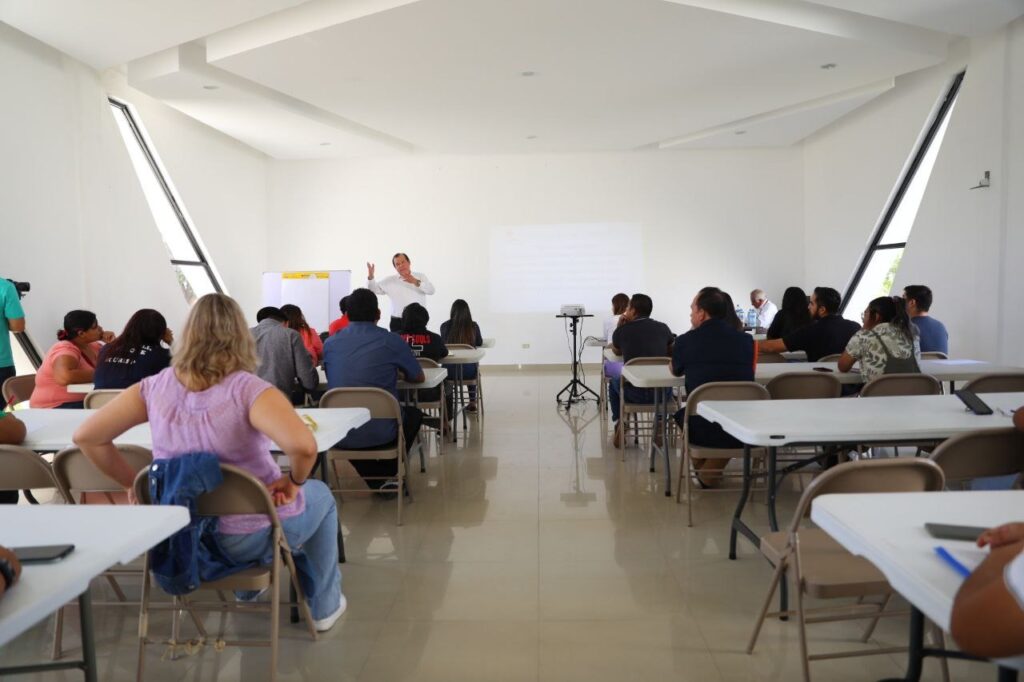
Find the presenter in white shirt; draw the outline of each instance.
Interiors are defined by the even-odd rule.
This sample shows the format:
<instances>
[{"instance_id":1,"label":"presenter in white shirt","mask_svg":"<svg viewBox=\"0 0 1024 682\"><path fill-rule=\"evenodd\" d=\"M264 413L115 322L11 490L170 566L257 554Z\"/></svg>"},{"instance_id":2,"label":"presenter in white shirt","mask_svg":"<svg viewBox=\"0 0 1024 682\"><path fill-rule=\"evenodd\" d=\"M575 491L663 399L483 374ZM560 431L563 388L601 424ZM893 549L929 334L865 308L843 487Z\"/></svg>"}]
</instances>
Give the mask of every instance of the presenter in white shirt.
<instances>
[{"instance_id":1,"label":"presenter in white shirt","mask_svg":"<svg viewBox=\"0 0 1024 682\"><path fill-rule=\"evenodd\" d=\"M756 325L757 330L768 330L778 311L778 307L773 303L768 300L764 291L760 289L754 289L750 295L750 300L753 307L757 310Z\"/></svg>"},{"instance_id":2,"label":"presenter in white shirt","mask_svg":"<svg viewBox=\"0 0 1024 682\"><path fill-rule=\"evenodd\" d=\"M407 254L399 252L392 257L392 263L397 273L378 282L374 278L376 266L372 263L367 263L368 272L367 287L377 295L386 295L391 299L392 313L390 324L390 331L399 331L402 325L401 320L402 313L406 306L414 302L426 306L426 295L431 295L435 293L435 289L423 273L411 271L411 265Z\"/></svg>"}]
</instances>

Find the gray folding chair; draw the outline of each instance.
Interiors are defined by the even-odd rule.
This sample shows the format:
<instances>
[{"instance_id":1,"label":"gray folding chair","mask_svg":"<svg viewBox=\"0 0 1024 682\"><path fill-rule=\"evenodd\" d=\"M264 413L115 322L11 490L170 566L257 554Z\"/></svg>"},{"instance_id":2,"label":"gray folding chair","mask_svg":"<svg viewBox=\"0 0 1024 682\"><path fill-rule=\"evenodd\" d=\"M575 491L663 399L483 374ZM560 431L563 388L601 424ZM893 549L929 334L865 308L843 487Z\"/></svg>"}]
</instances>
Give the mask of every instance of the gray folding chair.
<instances>
[{"instance_id":1,"label":"gray folding chair","mask_svg":"<svg viewBox=\"0 0 1024 682\"><path fill-rule=\"evenodd\" d=\"M992 374L974 379L967 384L964 388L977 394L984 393L1024 392L1024 372L1020 373L1008 373Z\"/></svg>"},{"instance_id":2,"label":"gray folding chair","mask_svg":"<svg viewBox=\"0 0 1024 682\"><path fill-rule=\"evenodd\" d=\"M713 400L768 400L771 396L765 387L755 382L715 382L702 385L687 396L684 414L684 425L682 437L683 451L677 488L677 503L681 502L684 491L687 499L687 510L688 526L693 526L693 495L691 489L691 471L693 459L728 459L745 456L743 449L701 447L690 443L689 424L689 417L697 413L697 408L701 402ZM763 457L767 451L762 448L754 448L751 453L756 457ZM723 476L731 477L742 476L742 474L726 474L723 469Z\"/></svg>"},{"instance_id":3,"label":"gray folding chair","mask_svg":"<svg viewBox=\"0 0 1024 682\"><path fill-rule=\"evenodd\" d=\"M12 376L4 381L0 389L5 405L27 401L29 400L35 387L35 374Z\"/></svg>"},{"instance_id":4,"label":"gray folding chair","mask_svg":"<svg viewBox=\"0 0 1024 682\"><path fill-rule=\"evenodd\" d=\"M398 484L397 495L397 525L402 525L403 500L407 487L406 474L408 467L401 407L395 397L384 389L368 388L336 388L330 390L320 399L320 408L335 407L361 407L369 410L371 419L390 419L396 422L397 437L396 442L371 449L361 450L332 449L328 451L325 465L330 465L332 469L335 460L367 460L396 459ZM353 492L366 492L361 488L344 489L337 487L331 490L336 493ZM390 480L391 476L375 478ZM335 479L339 479L335 470Z\"/></svg>"},{"instance_id":5,"label":"gray folding chair","mask_svg":"<svg viewBox=\"0 0 1024 682\"><path fill-rule=\"evenodd\" d=\"M123 389L96 389L87 393L84 399L84 409L99 409L110 402L123 392Z\"/></svg>"},{"instance_id":6,"label":"gray folding chair","mask_svg":"<svg viewBox=\"0 0 1024 682\"><path fill-rule=\"evenodd\" d=\"M626 402L626 380L620 376L619 385L620 425L622 429L622 437L620 443L623 461L625 460L625 449L632 419L632 429L635 443L639 443L641 436L654 438L657 431L655 416L655 404L651 402ZM667 366L671 358L658 356L656 357L638 357L624 363L624 368L632 366ZM647 389L652 391L656 389Z\"/></svg>"},{"instance_id":7,"label":"gray folding chair","mask_svg":"<svg viewBox=\"0 0 1024 682\"><path fill-rule=\"evenodd\" d=\"M835 353L820 357L816 362L826 363L827 362L836 362L842 357L842 353Z\"/></svg>"},{"instance_id":8,"label":"gray folding chair","mask_svg":"<svg viewBox=\"0 0 1024 682\"><path fill-rule=\"evenodd\" d=\"M932 376L925 374L914 373L910 374L883 374L867 382L860 391L860 398L892 396L907 396L942 395L942 388L940 382Z\"/></svg>"},{"instance_id":9,"label":"gray folding chair","mask_svg":"<svg viewBox=\"0 0 1024 682\"><path fill-rule=\"evenodd\" d=\"M946 353L939 351L926 351L921 353L921 360L943 360L948 359L948 355Z\"/></svg>"},{"instance_id":10,"label":"gray folding chair","mask_svg":"<svg viewBox=\"0 0 1024 682\"><path fill-rule=\"evenodd\" d=\"M821 529L801 527L803 520L809 514L813 500L820 495L846 493L925 492L942 490L944 481L941 469L927 459L895 459L843 463L826 471L812 481L802 494L788 529L761 536L760 551L776 569L747 648L747 653L752 654L765 618L797 615L803 678L805 682L810 680L810 662L844 657L898 653L906 648L876 648L811 655L808 650L805 624L862 618L873 620L860 640L865 643L870 637L879 617L900 614L884 611L893 593L883 574L866 559L852 555ZM796 612L768 613L771 602L780 582L790 575L797 602ZM821 600L858 598L856 605L844 604L831 612L827 609L813 609L814 617L810 621L804 603L804 595ZM881 603L864 602L864 597L882 597Z\"/></svg>"},{"instance_id":11,"label":"gray folding chair","mask_svg":"<svg viewBox=\"0 0 1024 682\"><path fill-rule=\"evenodd\" d=\"M809 372L794 372L781 374L770 380L766 386L768 392L773 400L788 399L815 399L840 397L842 389L841 382L834 374L811 371Z\"/></svg>"},{"instance_id":12,"label":"gray folding chair","mask_svg":"<svg viewBox=\"0 0 1024 682\"><path fill-rule=\"evenodd\" d=\"M179 629L179 614L183 609L191 613L202 643L207 643L209 636L201 620L194 617L194 612L270 612L270 637L264 640L225 640L222 632L210 643L217 648L225 646L250 646L269 647L271 651L268 667L269 680L274 681L277 673L281 598L280 593L282 560L288 568L296 600L283 605L298 607L306 623L310 637L315 641L317 637L313 619L304 595L292 555L273 502L265 485L248 472L233 466L222 464L223 482L218 488L197 498L197 515L218 516L245 514L265 515L271 523L271 539L274 550L272 564L243 570L216 581L201 583L197 591L214 591L221 599L199 601L192 596L173 596L171 604L151 603L152 579L149 570L149 554L146 554L139 624L137 682L142 681L145 661L145 646L152 644L169 644L172 658L177 647L182 645ZM172 633L168 640L154 641L149 638L149 614L156 611L170 611L172 615ZM240 603L221 595L230 591L255 591L268 590L270 603ZM151 504L147 468L139 472L134 482L134 492L140 504Z\"/></svg>"},{"instance_id":13,"label":"gray folding chair","mask_svg":"<svg viewBox=\"0 0 1024 682\"><path fill-rule=\"evenodd\" d=\"M935 448L929 458L943 470L947 484L954 481L962 487L973 479L991 477L1017 475L1024 473L1024 433L1011 428L976 431L959 434L948 439Z\"/></svg>"}]
</instances>

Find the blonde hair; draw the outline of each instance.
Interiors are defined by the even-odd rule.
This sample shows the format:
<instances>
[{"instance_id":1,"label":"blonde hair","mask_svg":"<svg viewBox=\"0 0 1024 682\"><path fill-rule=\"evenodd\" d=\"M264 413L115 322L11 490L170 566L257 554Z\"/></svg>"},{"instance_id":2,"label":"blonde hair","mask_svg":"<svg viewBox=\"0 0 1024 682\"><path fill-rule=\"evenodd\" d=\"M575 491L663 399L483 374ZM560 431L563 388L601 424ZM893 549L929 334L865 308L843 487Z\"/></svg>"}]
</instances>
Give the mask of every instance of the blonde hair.
<instances>
[{"instance_id":1,"label":"blonde hair","mask_svg":"<svg viewBox=\"0 0 1024 682\"><path fill-rule=\"evenodd\" d=\"M217 384L230 374L237 371L254 372L258 362L255 343L239 306L235 300L224 294L211 293L203 296L193 306L182 332L175 345L172 363L178 378L189 390L198 391L204 390Z\"/></svg>"}]
</instances>

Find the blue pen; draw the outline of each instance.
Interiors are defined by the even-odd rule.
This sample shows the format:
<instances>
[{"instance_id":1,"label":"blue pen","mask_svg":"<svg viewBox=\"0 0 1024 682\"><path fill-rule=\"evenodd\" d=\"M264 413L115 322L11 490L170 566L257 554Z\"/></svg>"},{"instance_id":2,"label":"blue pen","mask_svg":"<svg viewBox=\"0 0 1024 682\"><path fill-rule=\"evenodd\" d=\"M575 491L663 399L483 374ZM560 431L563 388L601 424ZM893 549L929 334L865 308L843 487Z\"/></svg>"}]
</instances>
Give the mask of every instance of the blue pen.
<instances>
[{"instance_id":1,"label":"blue pen","mask_svg":"<svg viewBox=\"0 0 1024 682\"><path fill-rule=\"evenodd\" d=\"M972 571L951 554L948 550L941 546L937 546L933 549L939 557L943 560L965 579L970 576Z\"/></svg>"}]
</instances>

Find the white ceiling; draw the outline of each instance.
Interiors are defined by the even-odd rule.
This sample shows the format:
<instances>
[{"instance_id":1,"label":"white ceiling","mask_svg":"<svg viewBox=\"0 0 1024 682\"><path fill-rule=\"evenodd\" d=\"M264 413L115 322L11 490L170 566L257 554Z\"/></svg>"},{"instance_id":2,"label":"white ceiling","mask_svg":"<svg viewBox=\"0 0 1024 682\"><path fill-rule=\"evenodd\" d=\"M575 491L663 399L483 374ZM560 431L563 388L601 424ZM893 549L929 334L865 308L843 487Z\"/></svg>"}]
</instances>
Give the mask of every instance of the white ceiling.
<instances>
[{"instance_id":1,"label":"white ceiling","mask_svg":"<svg viewBox=\"0 0 1024 682\"><path fill-rule=\"evenodd\" d=\"M506 153L787 145L798 141L887 90L894 77L941 62L954 36L989 32L1024 12L1024 0L312 0L89 0L0 0L0 19L98 68L127 64L129 84L278 159L355 156L419 150L446 153Z\"/></svg>"}]
</instances>

